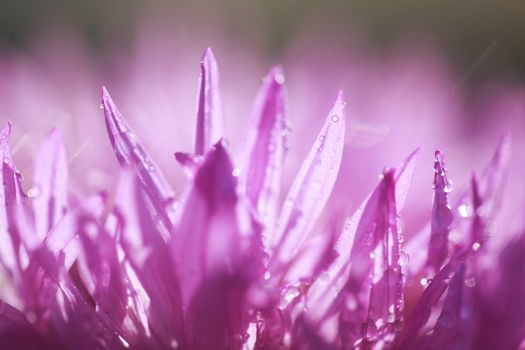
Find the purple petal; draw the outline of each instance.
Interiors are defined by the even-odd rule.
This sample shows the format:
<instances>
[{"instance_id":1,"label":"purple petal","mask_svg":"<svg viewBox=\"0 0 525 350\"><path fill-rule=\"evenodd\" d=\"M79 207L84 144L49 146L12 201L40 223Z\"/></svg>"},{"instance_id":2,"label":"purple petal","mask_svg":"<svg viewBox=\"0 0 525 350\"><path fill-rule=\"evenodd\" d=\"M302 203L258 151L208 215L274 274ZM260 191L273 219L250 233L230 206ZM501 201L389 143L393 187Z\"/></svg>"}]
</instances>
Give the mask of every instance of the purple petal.
<instances>
[{"instance_id":1,"label":"purple petal","mask_svg":"<svg viewBox=\"0 0 525 350\"><path fill-rule=\"evenodd\" d=\"M223 135L223 122L221 102L219 90L219 73L217 63L212 51L209 47L204 53L201 62L201 70L199 82L199 88L197 114L196 136L195 145L195 154L200 155L204 155Z\"/></svg>"},{"instance_id":2,"label":"purple petal","mask_svg":"<svg viewBox=\"0 0 525 350\"><path fill-rule=\"evenodd\" d=\"M272 240L272 245L274 250L272 260L273 269L278 270L287 265L293 258L307 237L312 227L321 213L329 198L339 171L344 147L345 123L344 105L342 92L340 92L337 99L324 124L310 152L303 163L291 187L284 204L276 233Z\"/></svg>"},{"instance_id":3,"label":"purple petal","mask_svg":"<svg viewBox=\"0 0 525 350\"><path fill-rule=\"evenodd\" d=\"M232 175L233 167L229 157L222 144L218 143L207 155L204 162L195 175L193 185L188 194L176 233L173 237L173 249L175 253L178 272L181 283L184 306L187 310L187 322L189 347L206 349L239 348L249 323L246 291L250 284L260 277L262 271L260 237L255 235L244 215L245 211L238 201L236 190L236 177Z\"/></svg>"},{"instance_id":4,"label":"purple petal","mask_svg":"<svg viewBox=\"0 0 525 350\"><path fill-rule=\"evenodd\" d=\"M435 271L439 270L445 260L448 256L448 243L449 227L453 220L453 213L448 200L448 194L451 189L451 184L447 176L447 171L443 159L443 155L440 151L436 151L435 155L434 172L434 195L432 213L431 229L427 265Z\"/></svg>"},{"instance_id":5,"label":"purple petal","mask_svg":"<svg viewBox=\"0 0 525 350\"><path fill-rule=\"evenodd\" d=\"M24 223L21 217L26 215L25 211L26 197L21 188L21 176L15 166L10 154L8 140L11 130L11 123L8 121L0 133L0 156L2 161L0 175L0 183L4 184L0 188L0 242L0 259L7 273L16 278L21 269L24 267L21 258L21 254L24 250L19 223Z\"/></svg>"},{"instance_id":6,"label":"purple petal","mask_svg":"<svg viewBox=\"0 0 525 350\"><path fill-rule=\"evenodd\" d=\"M112 100L107 90L103 87L102 92L102 99L106 124L110 140L118 160L121 164L130 166L135 172L146 190L155 214L159 216L168 231L172 228L172 221L170 217L170 212L174 196L173 191L160 170L125 121Z\"/></svg>"},{"instance_id":7,"label":"purple petal","mask_svg":"<svg viewBox=\"0 0 525 350\"><path fill-rule=\"evenodd\" d=\"M251 204L257 211L262 221L271 229L274 223L273 219L276 215L280 192L283 162L285 153L286 133L286 116L284 96L284 79L282 71L279 67L274 67L265 79L257 97L252 115L252 121L245 142L245 150L243 164L240 171L241 177L241 190L246 196Z\"/></svg>"},{"instance_id":8,"label":"purple petal","mask_svg":"<svg viewBox=\"0 0 525 350\"><path fill-rule=\"evenodd\" d=\"M420 153L420 148L418 147L411 153L408 156L403 162L397 170L395 175L396 183L395 189L396 205L398 212L400 212L404 206L413 175Z\"/></svg>"},{"instance_id":9,"label":"purple petal","mask_svg":"<svg viewBox=\"0 0 525 350\"><path fill-rule=\"evenodd\" d=\"M181 296L179 281L169 247L151 216L147 207L148 201L140 183L129 169L125 169L121 177L116 200L121 232L120 239L129 266L127 270L130 278L130 285L134 291L131 296L133 303L137 308L137 324L145 329L146 334L151 333L154 340L159 346L168 348L174 341L182 346L184 345Z\"/></svg>"},{"instance_id":10,"label":"purple petal","mask_svg":"<svg viewBox=\"0 0 525 350\"><path fill-rule=\"evenodd\" d=\"M67 204L67 185L68 181L67 160L65 149L61 133L55 128L48 136L35 156L34 161L33 186L32 190L36 192L32 201L34 211L36 231L39 240L41 241L53 227L63 216L66 210Z\"/></svg>"},{"instance_id":11,"label":"purple petal","mask_svg":"<svg viewBox=\"0 0 525 350\"><path fill-rule=\"evenodd\" d=\"M468 333L470 313L465 305L463 293L464 287L465 266L461 265L459 269L455 274L450 283L443 307L442 311L434 327L430 336L426 339L424 348L445 349L455 349L462 350L471 349L470 336Z\"/></svg>"},{"instance_id":12,"label":"purple petal","mask_svg":"<svg viewBox=\"0 0 525 350\"><path fill-rule=\"evenodd\" d=\"M33 326L27 321L25 315L10 305L0 300L0 348L5 349L47 350L56 349L58 344L54 344L41 337Z\"/></svg>"},{"instance_id":13,"label":"purple petal","mask_svg":"<svg viewBox=\"0 0 525 350\"><path fill-rule=\"evenodd\" d=\"M483 281L482 277L476 279L476 288L482 288L481 293L477 293L476 316L477 326L472 349L515 349L522 348L523 344L525 324L525 302L523 296L525 292L525 235L523 231L518 237L509 241L499 255L498 263L493 270L488 271L486 276L488 281Z\"/></svg>"},{"instance_id":14,"label":"purple petal","mask_svg":"<svg viewBox=\"0 0 525 350\"><path fill-rule=\"evenodd\" d=\"M422 336L421 331L431 316L432 310L437 304L443 294L448 287L452 278L457 272L459 267L465 260L465 252L454 256L436 275L430 282L424 291L415 307L407 319L400 342L400 348L407 349L418 349L421 345L419 342Z\"/></svg>"},{"instance_id":15,"label":"purple petal","mask_svg":"<svg viewBox=\"0 0 525 350\"><path fill-rule=\"evenodd\" d=\"M378 207L382 202L378 198L380 190L383 186L384 178L379 186L367 197L359 208L345 224L344 229L335 243L334 248L336 257L334 261L311 287L308 292L307 303L309 311L308 318L313 321L318 322L322 319L326 319L339 309L340 303L351 300L350 304L357 304L356 294L360 288L362 282L355 282L356 291L346 284L353 268L353 278L357 278L359 274L363 275L357 279L363 280L372 267L371 252L367 242L372 240L370 228L375 226L376 215L381 215L382 211ZM402 182L403 189L398 191L396 182L394 193L402 197L401 201L395 201L396 205L392 210L397 210L397 215L401 209L397 204L403 205L416 162L420 150L415 150L405 160L395 175L395 179ZM351 266L355 259L357 259L355 268ZM388 205L388 200L383 203Z\"/></svg>"},{"instance_id":16,"label":"purple petal","mask_svg":"<svg viewBox=\"0 0 525 350\"><path fill-rule=\"evenodd\" d=\"M493 218L500 206L503 194L503 190L505 185L507 176L511 150L511 138L509 134L504 134L500 139L499 143L491 161L487 168L485 170L479 184L480 194L484 201L484 205L485 215L489 218Z\"/></svg>"}]
</instances>

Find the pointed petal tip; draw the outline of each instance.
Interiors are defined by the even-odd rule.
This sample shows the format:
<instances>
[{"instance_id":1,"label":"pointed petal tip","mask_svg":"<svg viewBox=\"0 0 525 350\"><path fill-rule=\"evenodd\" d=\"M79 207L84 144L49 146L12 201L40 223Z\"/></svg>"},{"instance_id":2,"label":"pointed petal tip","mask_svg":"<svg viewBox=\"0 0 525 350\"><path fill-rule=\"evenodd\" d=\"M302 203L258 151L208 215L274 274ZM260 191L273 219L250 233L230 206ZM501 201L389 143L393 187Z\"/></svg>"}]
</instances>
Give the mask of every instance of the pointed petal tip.
<instances>
[{"instance_id":1,"label":"pointed petal tip","mask_svg":"<svg viewBox=\"0 0 525 350\"><path fill-rule=\"evenodd\" d=\"M204 52L201 59L201 65L208 64L216 64L216 58L214 53L211 47L207 47Z\"/></svg>"},{"instance_id":2,"label":"pointed petal tip","mask_svg":"<svg viewBox=\"0 0 525 350\"><path fill-rule=\"evenodd\" d=\"M285 82L285 75L284 77L283 69L281 65L276 65L271 68L271 69L267 76L266 75L265 81L275 82L279 85L283 85Z\"/></svg>"},{"instance_id":3,"label":"pointed petal tip","mask_svg":"<svg viewBox=\"0 0 525 350\"><path fill-rule=\"evenodd\" d=\"M11 120L9 118L5 123L0 134L9 136L11 132L12 126Z\"/></svg>"}]
</instances>

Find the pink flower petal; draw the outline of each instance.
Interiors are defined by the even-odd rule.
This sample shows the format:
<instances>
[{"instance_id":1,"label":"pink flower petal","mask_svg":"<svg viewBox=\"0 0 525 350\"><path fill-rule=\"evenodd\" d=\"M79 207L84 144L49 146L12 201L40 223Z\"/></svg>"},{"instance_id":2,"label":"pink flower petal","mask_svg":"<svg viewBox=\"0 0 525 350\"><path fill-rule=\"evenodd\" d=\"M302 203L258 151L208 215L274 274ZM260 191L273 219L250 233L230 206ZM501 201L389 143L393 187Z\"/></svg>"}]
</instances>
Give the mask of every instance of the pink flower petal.
<instances>
[{"instance_id":1,"label":"pink flower petal","mask_svg":"<svg viewBox=\"0 0 525 350\"><path fill-rule=\"evenodd\" d=\"M289 264L307 237L312 227L318 218L329 198L339 171L344 147L345 123L344 105L342 92L340 92L335 103L326 120L311 150L302 165L292 185L284 203L275 236L271 237L273 249L272 264L271 268L275 271L281 270L285 266Z\"/></svg>"},{"instance_id":2,"label":"pink flower petal","mask_svg":"<svg viewBox=\"0 0 525 350\"><path fill-rule=\"evenodd\" d=\"M64 145L60 131L54 129L47 137L35 156L34 161L33 186L32 191L36 191L32 201L33 205L37 238L41 241L53 227L63 216L66 210L67 204L67 190L68 180L67 159Z\"/></svg>"},{"instance_id":3,"label":"pink flower petal","mask_svg":"<svg viewBox=\"0 0 525 350\"><path fill-rule=\"evenodd\" d=\"M281 185L282 170L285 153L286 133L286 122L284 79L281 67L274 67L265 79L256 99L254 109L252 113L252 121L245 139L244 148L243 164L240 170L241 181L240 190L248 199L251 205L256 208L262 222L266 224L269 229L273 228L275 216L277 212Z\"/></svg>"},{"instance_id":4,"label":"pink flower petal","mask_svg":"<svg viewBox=\"0 0 525 350\"><path fill-rule=\"evenodd\" d=\"M173 191L160 170L125 121L112 100L107 90L103 87L102 92L102 100L106 124L110 140L118 160L121 164L130 166L136 173L147 193L155 213L162 221L168 231L172 228L172 220L169 216L174 199Z\"/></svg>"},{"instance_id":5,"label":"pink flower petal","mask_svg":"<svg viewBox=\"0 0 525 350\"><path fill-rule=\"evenodd\" d=\"M448 194L451 189L451 184L447 176L447 171L443 159L443 155L440 151L436 151L435 155L434 170L434 195L432 212L431 229L429 246L427 262L427 266L431 268L435 271L439 270L446 258L448 258L448 241L449 227L453 220L453 213L448 200Z\"/></svg>"},{"instance_id":6,"label":"pink flower petal","mask_svg":"<svg viewBox=\"0 0 525 350\"><path fill-rule=\"evenodd\" d=\"M219 72L216 60L211 49L209 47L204 53L201 62L201 70L199 82L199 87L197 111L196 139L195 142L195 154L200 155L204 155L223 135L223 123L222 110L219 87Z\"/></svg>"}]
</instances>

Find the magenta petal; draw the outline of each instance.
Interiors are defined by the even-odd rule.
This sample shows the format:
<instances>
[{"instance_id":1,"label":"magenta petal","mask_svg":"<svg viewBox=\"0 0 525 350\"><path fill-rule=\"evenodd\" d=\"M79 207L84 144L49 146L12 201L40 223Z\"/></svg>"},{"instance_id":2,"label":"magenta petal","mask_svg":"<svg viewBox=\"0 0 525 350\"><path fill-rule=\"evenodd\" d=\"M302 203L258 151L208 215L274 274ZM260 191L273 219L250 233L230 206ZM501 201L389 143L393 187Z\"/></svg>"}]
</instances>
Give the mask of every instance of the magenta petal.
<instances>
[{"instance_id":1,"label":"magenta petal","mask_svg":"<svg viewBox=\"0 0 525 350\"><path fill-rule=\"evenodd\" d=\"M243 162L240 170L241 182L241 190L246 196L252 206L256 208L261 220L266 224L269 229L273 228L274 220L277 210L281 185L282 169L285 152L286 134L286 121L284 82L282 70L278 67L274 67L265 79L256 99L251 122L245 141Z\"/></svg>"},{"instance_id":2,"label":"magenta petal","mask_svg":"<svg viewBox=\"0 0 525 350\"><path fill-rule=\"evenodd\" d=\"M452 278L456 273L461 263L465 261L465 254L461 253L456 255L446 264L439 271L431 281L424 291L414 309L408 318L406 322L400 342L400 348L413 349L417 349L421 347L420 341L422 336L421 331L431 316L432 310L437 304L443 294L448 287Z\"/></svg>"},{"instance_id":3,"label":"magenta petal","mask_svg":"<svg viewBox=\"0 0 525 350\"><path fill-rule=\"evenodd\" d=\"M112 100L107 90L103 87L102 92L102 100L106 124L110 140L118 160L123 165L128 165L134 170L144 187L151 201L156 214L160 217L163 223L169 231L172 226L172 221L170 218L170 210L174 197L173 191L160 170L125 121Z\"/></svg>"},{"instance_id":4,"label":"magenta petal","mask_svg":"<svg viewBox=\"0 0 525 350\"><path fill-rule=\"evenodd\" d=\"M45 340L27 320L25 316L19 311L3 301L0 301L0 349L14 349L37 350L49 350L56 349L58 344L54 344Z\"/></svg>"},{"instance_id":5,"label":"magenta petal","mask_svg":"<svg viewBox=\"0 0 525 350\"><path fill-rule=\"evenodd\" d=\"M424 348L443 349L453 349L464 350L471 349L469 330L469 324L471 316L471 310L469 310L464 300L464 286L465 266L461 265L459 269L455 274L450 283L441 313L431 333L425 342Z\"/></svg>"},{"instance_id":6,"label":"magenta petal","mask_svg":"<svg viewBox=\"0 0 525 350\"><path fill-rule=\"evenodd\" d=\"M32 201L33 205L37 237L41 241L58 221L62 218L66 210L67 202L67 188L68 180L67 159L64 145L61 133L58 129L54 129L47 137L35 156L34 161L33 186L32 190L37 192Z\"/></svg>"},{"instance_id":7,"label":"magenta petal","mask_svg":"<svg viewBox=\"0 0 525 350\"><path fill-rule=\"evenodd\" d=\"M237 200L236 187L236 178L232 175L233 167L228 155L222 145L218 143L208 154L203 164L197 172L194 178L194 185L185 201L185 206L181 215L179 225L173 238L173 247L177 261L177 266L182 284L184 302L187 306L209 269L220 269L231 262L231 253L236 245L241 243L236 240L238 231L234 212ZM214 261L219 262L215 267Z\"/></svg>"},{"instance_id":8,"label":"magenta petal","mask_svg":"<svg viewBox=\"0 0 525 350\"><path fill-rule=\"evenodd\" d=\"M216 60L212 51L209 47L204 53L201 62L201 71L199 81L199 88L197 112L196 138L195 143L195 154L200 155L204 155L223 135L223 123L222 110L219 87L219 72Z\"/></svg>"},{"instance_id":9,"label":"magenta petal","mask_svg":"<svg viewBox=\"0 0 525 350\"><path fill-rule=\"evenodd\" d=\"M480 195L484 202L484 206L485 216L491 219L493 218L500 206L503 195L503 189L505 185L508 171L511 149L511 138L509 134L505 134L500 139L499 143L491 161L481 177L479 185Z\"/></svg>"},{"instance_id":10,"label":"magenta petal","mask_svg":"<svg viewBox=\"0 0 525 350\"><path fill-rule=\"evenodd\" d=\"M21 254L25 249L22 235L20 230L19 223L25 223L22 218L26 216L25 209L26 197L21 188L21 176L15 166L10 154L8 139L11 132L11 125L9 120L5 125L0 133L0 156L1 160L0 183L4 185L0 185L0 243L0 260L7 273L11 275L10 277L16 277L20 271L24 267L21 258ZM23 233L30 233L24 231Z\"/></svg>"},{"instance_id":11,"label":"magenta petal","mask_svg":"<svg viewBox=\"0 0 525 350\"><path fill-rule=\"evenodd\" d=\"M395 174L396 184L395 188L396 206L399 213L404 206L408 192L417 163L420 153L420 149L419 147L410 153L397 170Z\"/></svg>"},{"instance_id":12,"label":"magenta petal","mask_svg":"<svg viewBox=\"0 0 525 350\"><path fill-rule=\"evenodd\" d=\"M434 271L438 271L448 256L448 243L449 227L453 220L453 213L448 200L448 194L451 189L451 184L447 176L447 171L443 159L443 155L440 151L436 151L435 155L434 172L434 195L432 211L431 230L427 262L427 266L431 267Z\"/></svg>"},{"instance_id":13,"label":"magenta petal","mask_svg":"<svg viewBox=\"0 0 525 350\"><path fill-rule=\"evenodd\" d=\"M130 284L133 288L131 298L137 309L137 323L145 322L147 323L139 326L146 328L146 335L151 332L154 342L167 349L174 340L182 346L184 344L181 297L179 282L168 244L164 240L147 207L148 203L147 196L139 182L129 169L125 169L121 177L116 202L121 229L120 240L129 266Z\"/></svg>"},{"instance_id":14,"label":"magenta petal","mask_svg":"<svg viewBox=\"0 0 525 350\"><path fill-rule=\"evenodd\" d=\"M326 120L311 150L307 156L292 184L283 206L275 236L271 237L273 249L272 266L275 271L280 269L291 261L307 237L312 227L321 213L329 198L337 177L341 163L344 146L345 128L345 118L343 97L340 91L335 103Z\"/></svg>"},{"instance_id":15,"label":"magenta petal","mask_svg":"<svg viewBox=\"0 0 525 350\"><path fill-rule=\"evenodd\" d=\"M394 175L387 175L401 182L401 189L398 190L397 182L389 186L393 188L394 193L380 197L380 193L385 191L384 177L379 185L364 201L355 213L346 222L343 230L334 245L335 259L324 274L312 285L308 292L307 304L309 309L308 318L314 322L325 321L340 308L341 303L352 304L357 308L359 303L357 297L370 271L375 260L379 259L375 254L373 245L377 244L383 234L374 235L373 229L377 224L376 219L382 222L390 220L385 215L392 219L392 209L397 216L401 207L397 207L398 203L402 206L408 192L408 188L420 150L416 149L406 159ZM395 237L391 244L399 259L402 255L404 259L406 254L399 251L399 236L392 231ZM398 261L392 257L391 262L397 270ZM398 194L402 197L399 202L397 199ZM390 224L397 225L395 221ZM394 226L388 230L394 230ZM398 305L400 300L395 301Z\"/></svg>"},{"instance_id":16,"label":"magenta petal","mask_svg":"<svg viewBox=\"0 0 525 350\"><path fill-rule=\"evenodd\" d=\"M229 157L222 144L218 143L207 155L204 162L195 175L193 185L188 194L176 233L173 237L173 245L183 294L183 304L187 311L188 341L197 349L239 348L242 343L242 338L248 326L248 309L246 295L249 285L260 277L261 267L260 241L258 245L252 227L243 215L246 211L238 201L236 190L236 177L232 175L233 167Z\"/></svg>"}]
</instances>

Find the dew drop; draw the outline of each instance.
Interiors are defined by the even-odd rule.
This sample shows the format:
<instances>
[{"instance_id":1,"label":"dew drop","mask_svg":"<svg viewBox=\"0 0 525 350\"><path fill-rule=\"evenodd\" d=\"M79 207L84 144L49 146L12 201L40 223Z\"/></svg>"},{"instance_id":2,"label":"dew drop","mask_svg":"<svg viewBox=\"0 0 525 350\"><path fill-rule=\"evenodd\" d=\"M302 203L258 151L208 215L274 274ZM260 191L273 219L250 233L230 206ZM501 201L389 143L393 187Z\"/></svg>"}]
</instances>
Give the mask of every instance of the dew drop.
<instances>
[{"instance_id":1,"label":"dew drop","mask_svg":"<svg viewBox=\"0 0 525 350\"><path fill-rule=\"evenodd\" d=\"M420 285L423 286L427 286L425 285L429 284L429 279L428 279L425 277L424 277L420 279Z\"/></svg>"},{"instance_id":2,"label":"dew drop","mask_svg":"<svg viewBox=\"0 0 525 350\"><path fill-rule=\"evenodd\" d=\"M465 218L470 216L471 215L471 211L468 205L467 204L463 204L458 207L458 211L460 215L460 216Z\"/></svg>"},{"instance_id":3,"label":"dew drop","mask_svg":"<svg viewBox=\"0 0 525 350\"><path fill-rule=\"evenodd\" d=\"M171 348L173 349L177 349L179 344L178 345L178 341L175 339L171 339L170 344Z\"/></svg>"},{"instance_id":4,"label":"dew drop","mask_svg":"<svg viewBox=\"0 0 525 350\"><path fill-rule=\"evenodd\" d=\"M472 250L474 251L478 251L480 249L481 245L479 242L474 242L472 245Z\"/></svg>"},{"instance_id":5,"label":"dew drop","mask_svg":"<svg viewBox=\"0 0 525 350\"><path fill-rule=\"evenodd\" d=\"M339 116L337 115L333 115L331 118L332 122L338 122L339 120Z\"/></svg>"},{"instance_id":6,"label":"dew drop","mask_svg":"<svg viewBox=\"0 0 525 350\"><path fill-rule=\"evenodd\" d=\"M370 259L375 259L375 255L372 251L369 255Z\"/></svg>"},{"instance_id":7,"label":"dew drop","mask_svg":"<svg viewBox=\"0 0 525 350\"><path fill-rule=\"evenodd\" d=\"M118 338L122 344L125 348L129 348L130 346L130 344L120 335L118 335Z\"/></svg>"},{"instance_id":8,"label":"dew drop","mask_svg":"<svg viewBox=\"0 0 525 350\"><path fill-rule=\"evenodd\" d=\"M469 278L465 280L465 285L470 288L474 287L476 284L475 278Z\"/></svg>"},{"instance_id":9,"label":"dew drop","mask_svg":"<svg viewBox=\"0 0 525 350\"><path fill-rule=\"evenodd\" d=\"M234 168L232 172L232 176L234 177L238 177L239 176L241 172L240 168Z\"/></svg>"},{"instance_id":10,"label":"dew drop","mask_svg":"<svg viewBox=\"0 0 525 350\"><path fill-rule=\"evenodd\" d=\"M380 318L376 320L375 323L376 328L378 329L382 328L385 324L385 320L381 318Z\"/></svg>"},{"instance_id":11,"label":"dew drop","mask_svg":"<svg viewBox=\"0 0 525 350\"><path fill-rule=\"evenodd\" d=\"M408 263L410 259L410 255L403 251L401 251L399 256L398 263L401 266L406 266Z\"/></svg>"},{"instance_id":12,"label":"dew drop","mask_svg":"<svg viewBox=\"0 0 525 350\"><path fill-rule=\"evenodd\" d=\"M264 279L267 280L269 280L271 277L271 273L268 271L266 271L264 275Z\"/></svg>"},{"instance_id":13,"label":"dew drop","mask_svg":"<svg viewBox=\"0 0 525 350\"><path fill-rule=\"evenodd\" d=\"M35 198L39 196L40 194L40 188L38 186L34 186L28 190L27 195L30 198Z\"/></svg>"},{"instance_id":14,"label":"dew drop","mask_svg":"<svg viewBox=\"0 0 525 350\"><path fill-rule=\"evenodd\" d=\"M104 109L104 105L102 103L99 105L99 109L103 110Z\"/></svg>"},{"instance_id":15,"label":"dew drop","mask_svg":"<svg viewBox=\"0 0 525 350\"><path fill-rule=\"evenodd\" d=\"M293 287L293 286L289 288L288 289L285 293L284 298L287 303L289 303L294 299L300 295L299 289L297 287Z\"/></svg>"},{"instance_id":16,"label":"dew drop","mask_svg":"<svg viewBox=\"0 0 525 350\"><path fill-rule=\"evenodd\" d=\"M444 192L449 193L453 191L453 183L452 181L447 179L447 183L446 183L444 188Z\"/></svg>"},{"instance_id":17,"label":"dew drop","mask_svg":"<svg viewBox=\"0 0 525 350\"><path fill-rule=\"evenodd\" d=\"M320 135L318 138L320 142L323 142L325 140L325 136L324 135Z\"/></svg>"},{"instance_id":18,"label":"dew drop","mask_svg":"<svg viewBox=\"0 0 525 350\"><path fill-rule=\"evenodd\" d=\"M275 77L275 81L279 84L281 85L285 83L285 79L284 75L280 74L276 74Z\"/></svg>"}]
</instances>

